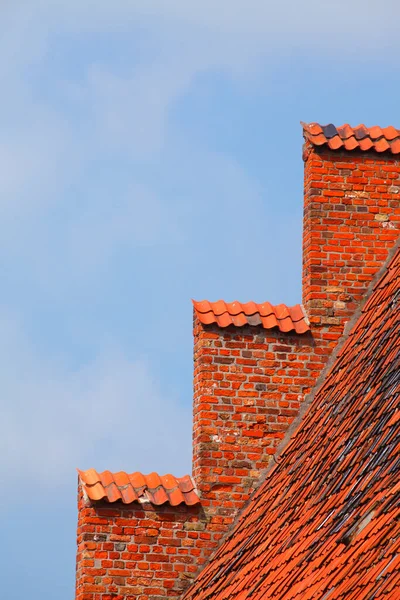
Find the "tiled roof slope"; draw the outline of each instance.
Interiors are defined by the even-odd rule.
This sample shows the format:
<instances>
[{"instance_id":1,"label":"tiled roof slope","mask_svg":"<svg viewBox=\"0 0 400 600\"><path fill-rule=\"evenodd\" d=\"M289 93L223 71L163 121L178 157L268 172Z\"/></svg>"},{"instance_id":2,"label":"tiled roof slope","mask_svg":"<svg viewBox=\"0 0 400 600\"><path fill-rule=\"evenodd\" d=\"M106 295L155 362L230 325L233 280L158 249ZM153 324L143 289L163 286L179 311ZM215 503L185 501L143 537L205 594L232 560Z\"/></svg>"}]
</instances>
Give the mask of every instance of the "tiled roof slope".
<instances>
[{"instance_id":1,"label":"tiled roof slope","mask_svg":"<svg viewBox=\"0 0 400 600\"><path fill-rule=\"evenodd\" d=\"M384 128L376 126L368 128L362 125L353 128L347 124L340 127L336 127L332 124L326 125L320 125L316 123L302 123L305 138L309 140L312 144L317 146L328 145L330 149L335 150L345 149L350 151L357 149L363 151L390 152L394 154L400 154L400 131L391 126Z\"/></svg>"},{"instance_id":2,"label":"tiled roof slope","mask_svg":"<svg viewBox=\"0 0 400 600\"><path fill-rule=\"evenodd\" d=\"M217 323L219 327L227 327L231 325L238 327L246 325L256 326L261 325L266 329L270 329L277 327L283 332L288 332L294 330L300 334L307 332L310 328L306 317L302 307L298 304L290 308L283 304L274 306L267 302L261 304L257 304L253 302L243 303L236 301L231 303L227 303L222 300L215 302L193 300L195 314L202 323L207 325L213 323Z\"/></svg>"},{"instance_id":3,"label":"tiled roof slope","mask_svg":"<svg viewBox=\"0 0 400 600\"><path fill-rule=\"evenodd\" d=\"M400 581L400 329L400 251L398 251L371 296L321 388L316 394L301 424L275 466L253 497L231 533L185 596L185 600L240 600L291 599L312 600L394 599L399 597Z\"/></svg>"},{"instance_id":4,"label":"tiled roof slope","mask_svg":"<svg viewBox=\"0 0 400 600\"><path fill-rule=\"evenodd\" d=\"M130 474L123 472L113 473L106 471L99 473L93 469L85 471L78 471L83 488L89 499L93 501L105 500L109 502L120 501L125 504L136 502L149 502L155 505L161 505L168 502L171 506L175 506L184 503L188 505L193 505L200 502L195 490L191 477L187 475L181 478L176 478L171 475L160 476L156 473L145 475L138 472Z\"/></svg>"}]
</instances>

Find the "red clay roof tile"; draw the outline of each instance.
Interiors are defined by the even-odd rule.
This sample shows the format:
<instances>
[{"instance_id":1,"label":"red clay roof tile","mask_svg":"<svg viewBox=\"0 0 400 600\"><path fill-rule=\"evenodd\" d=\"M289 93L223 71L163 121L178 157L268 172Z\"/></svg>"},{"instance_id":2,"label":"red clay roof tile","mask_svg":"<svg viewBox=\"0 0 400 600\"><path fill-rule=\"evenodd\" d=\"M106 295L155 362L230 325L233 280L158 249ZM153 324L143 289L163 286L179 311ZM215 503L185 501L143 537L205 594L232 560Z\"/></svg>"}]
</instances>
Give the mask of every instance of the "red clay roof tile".
<instances>
[{"instance_id":1,"label":"red clay roof tile","mask_svg":"<svg viewBox=\"0 0 400 600\"><path fill-rule=\"evenodd\" d=\"M322 386L317 392L297 430L263 483L253 495L235 526L206 567L184 595L184 600L354 600L364 598L398 598L400 586L400 482L400 247L365 304L361 315L338 355Z\"/></svg>"},{"instance_id":2,"label":"red clay roof tile","mask_svg":"<svg viewBox=\"0 0 400 600\"><path fill-rule=\"evenodd\" d=\"M350 151L357 149L364 151L373 150L380 153L389 151L393 154L400 154L400 131L391 126L382 129L381 127L375 126L368 128L361 124L353 128L347 124L336 128L333 124L326 125L322 125L315 123L301 123L303 128L304 137L316 146L328 145L331 150L338 150L343 148Z\"/></svg>"},{"instance_id":3,"label":"red clay roof tile","mask_svg":"<svg viewBox=\"0 0 400 600\"><path fill-rule=\"evenodd\" d=\"M256 326L260 325L266 329L277 327L283 332L288 332L294 330L299 334L309 331L309 323L301 305L296 305L292 307L288 307L283 304L274 306L267 302L260 304L254 302L242 303L235 301L231 303L227 303L222 300L215 302L192 300L196 316L205 325L216 323L223 328L232 325L239 327L246 325Z\"/></svg>"},{"instance_id":4,"label":"red clay roof tile","mask_svg":"<svg viewBox=\"0 0 400 600\"><path fill-rule=\"evenodd\" d=\"M129 475L129 479L132 486L136 489L144 489L147 485L146 480L143 474L139 472L136 472Z\"/></svg>"},{"instance_id":5,"label":"red clay roof tile","mask_svg":"<svg viewBox=\"0 0 400 600\"><path fill-rule=\"evenodd\" d=\"M138 472L130 474L123 472L113 473L106 471L99 473L93 469L85 471L77 470L84 490L90 500L95 501L105 500L109 502L121 501L126 504L134 502L149 502L156 505L161 505L167 502L174 506L184 503L190 506L201 502L195 490L194 484L189 474L179 479L169 474L160 477L156 472L146 476Z\"/></svg>"},{"instance_id":6,"label":"red clay roof tile","mask_svg":"<svg viewBox=\"0 0 400 600\"><path fill-rule=\"evenodd\" d=\"M181 504L183 500L184 502L184 497L180 489L178 488L172 491L167 495L169 496L169 501L172 506L175 506Z\"/></svg>"},{"instance_id":7,"label":"red clay roof tile","mask_svg":"<svg viewBox=\"0 0 400 600\"><path fill-rule=\"evenodd\" d=\"M149 500L152 504L159 505L164 504L164 503L169 501L169 497L166 492L164 488L160 486L161 487L156 487L154 491L147 490L147 495Z\"/></svg>"}]
</instances>

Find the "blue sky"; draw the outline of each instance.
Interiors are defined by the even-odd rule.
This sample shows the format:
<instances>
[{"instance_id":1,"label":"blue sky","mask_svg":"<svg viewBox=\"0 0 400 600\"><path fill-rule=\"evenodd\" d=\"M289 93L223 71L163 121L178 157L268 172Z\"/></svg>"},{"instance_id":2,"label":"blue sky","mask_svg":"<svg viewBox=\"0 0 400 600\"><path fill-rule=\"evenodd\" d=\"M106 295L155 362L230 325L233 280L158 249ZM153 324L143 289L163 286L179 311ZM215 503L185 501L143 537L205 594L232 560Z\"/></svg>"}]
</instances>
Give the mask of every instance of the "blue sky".
<instances>
[{"instance_id":1,"label":"blue sky","mask_svg":"<svg viewBox=\"0 0 400 600\"><path fill-rule=\"evenodd\" d=\"M0 161L0 260L2 296L0 302L0 349L2 433L0 447L2 587L7 600L65 600L73 598L76 514L76 467L181 474L190 471L192 376L191 298L295 303L301 300L302 161L300 120L400 127L398 104L400 81L398 25L400 14L399 2L345 2L245 0L186 2L179 0L96 1L4 0L0 6Z\"/></svg>"}]
</instances>

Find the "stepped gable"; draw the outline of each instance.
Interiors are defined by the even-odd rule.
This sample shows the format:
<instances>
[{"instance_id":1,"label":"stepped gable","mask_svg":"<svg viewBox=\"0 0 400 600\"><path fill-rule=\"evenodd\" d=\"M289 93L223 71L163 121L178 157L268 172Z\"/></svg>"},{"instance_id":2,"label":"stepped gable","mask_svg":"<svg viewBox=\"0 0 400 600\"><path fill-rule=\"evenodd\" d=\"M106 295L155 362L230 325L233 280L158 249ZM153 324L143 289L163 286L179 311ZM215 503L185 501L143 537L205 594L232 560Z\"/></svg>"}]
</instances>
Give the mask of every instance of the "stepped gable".
<instances>
[{"instance_id":1,"label":"stepped gable","mask_svg":"<svg viewBox=\"0 0 400 600\"><path fill-rule=\"evenodd\" d=\"M322 387L318 390L298 428L264 482L253 495L233 530L193 585L184 596L185 600L250 600L272 599L333 600L359 598L396 598L400 587L400 481L400 250L399 248L370 295L359 318L329 372Z\"/></svg>"}]
</instances>

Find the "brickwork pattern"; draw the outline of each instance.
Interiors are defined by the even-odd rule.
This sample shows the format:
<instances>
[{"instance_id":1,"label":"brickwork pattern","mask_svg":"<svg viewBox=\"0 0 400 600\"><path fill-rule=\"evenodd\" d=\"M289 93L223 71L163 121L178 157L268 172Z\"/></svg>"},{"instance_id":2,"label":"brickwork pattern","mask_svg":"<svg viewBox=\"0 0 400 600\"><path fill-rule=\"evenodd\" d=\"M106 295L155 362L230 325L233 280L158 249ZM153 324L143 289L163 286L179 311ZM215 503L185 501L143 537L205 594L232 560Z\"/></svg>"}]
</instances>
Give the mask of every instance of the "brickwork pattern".
<instances>
[{"instance_id":1,"label":"brickwork pattern","mask_svg":"<svg viewBox=\"0 0 400 600\"><path fill-rule=\"evenodd\" d=\"M77 537L78 550L77 559L76 600L155 600L178 597L191 581L194 575L218 544L220 536L209 523L200 505L190 507L183 505L173 507L168 504L157 506L147 503L135 503L127 505L117 502L111 505L106 502L91 504L86 501L79 485L78 494L78 507L79 515Z\"/></svg>"},{"instance_id":2,"label":"brickwork pattern","mask_svg":"<svg viewBox=\"0 0 400 600\"><path fill-rule=\"evenodd\" d=\"M303 285L303 303L315 333L317 328L325 327L325 333L333 339L341 336L345 325L364 296L372 279L382 266L399 235L400 229L400 160L392 156L368 152L331 151L326 148L316 148L306 141L303 156L305 160L304 184ZM328 339L320 330L318 336Z\"/></svg>"},{"instance_id":3,"label":"brickwork pattern","mask_svg":"<svg viewBox=\"0 0 400 600\"><path fill-rule=\"evenodd\" d=\"M220 515L227 526L247 500L255 482L259 480L261 470L266 468L290 424L297 414L305 395L314 384L324 365L324 350L316 349L311 333L300 335L255 327L229 328L222 330L216 325L202 325L195 315L194 320L194 413L193 436L193 473L204 509L214 515Z\"/></svg>"}]
</instances>

